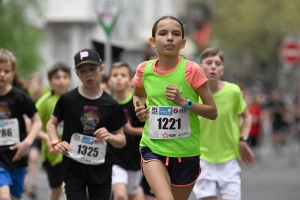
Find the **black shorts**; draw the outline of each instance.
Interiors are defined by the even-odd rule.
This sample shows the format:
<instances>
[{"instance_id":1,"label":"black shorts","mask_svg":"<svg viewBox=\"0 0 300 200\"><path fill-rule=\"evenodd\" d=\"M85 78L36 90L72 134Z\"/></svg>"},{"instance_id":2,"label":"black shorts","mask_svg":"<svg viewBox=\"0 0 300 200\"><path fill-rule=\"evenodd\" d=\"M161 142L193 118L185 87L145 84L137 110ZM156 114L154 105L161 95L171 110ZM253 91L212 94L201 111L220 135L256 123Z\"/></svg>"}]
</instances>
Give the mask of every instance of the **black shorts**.
<instances>
[{"instance_id":1,"label":"black shorts","mask_svg":"<svg viewBox=\"0 0 300 200\"><path fill-rule=\"evenodd\" d=\"M61 174L62 176L61 169L61 163L58 164L52 167L49 162L45 161L47 162L43 162L43 167L45 168L48 178L48 182L50 186L50 188L54 189L55 188L61 187L63 180L62 182Z\"/></svg>"},{"instance_id":2,"label":"black shorts","mask_svg":"<svg viewBox=\"0 0 300 200\"><path fill-rule=\"evenodd\" d=\"M199 176L201 172L200 163L200 156L196 156L180 158L167 157L159 155L154 153L147 147L141 147L140 149L143 161L140 162L144 162L157 161L164 165L169 174L171 182L172 185L177 186L185 186L193 184L197 179Z\"/></svg>"},{"instance_id":3,"label":"black shorts","mask_svg":"<svg viewBox=\"0 0 300 200\"><path fill-rule=\"evenodd\" d=\"M39 139L35 139L32 144L31 147L31 148L35 148L39 149L40 152L41 148L41 140Z\"/></svg>"},{"instance_id":4,"label":"black shorts","mask_svg":"<svg viewBox=\"0 0 300 200\"><path fill-rule=\"evenodd\" d=\"M64 180L65 186L65 190L66 198L72 200L87 200L87 194L88 192L89 200L111 200L112 190L111 182L102 185L96 184L87 185L81 181L75 176L71 177L71 176L65 179Z\"/></svg>"}]
</instances>

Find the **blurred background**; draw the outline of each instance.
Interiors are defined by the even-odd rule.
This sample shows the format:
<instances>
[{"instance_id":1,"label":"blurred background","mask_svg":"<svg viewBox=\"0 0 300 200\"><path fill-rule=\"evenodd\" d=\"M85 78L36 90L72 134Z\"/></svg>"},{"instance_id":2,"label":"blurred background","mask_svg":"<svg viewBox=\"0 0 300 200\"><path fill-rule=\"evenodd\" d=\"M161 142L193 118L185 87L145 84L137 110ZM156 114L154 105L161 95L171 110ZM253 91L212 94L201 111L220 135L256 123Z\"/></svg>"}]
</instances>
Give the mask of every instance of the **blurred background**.
<instances>
[{"instance_id":1,"label":"blurred background","mask_svg":"<svg viewBox=\"0 0 300 200\"><path fill-rule=\"evenodd\" d=\"M55 62L62 61L74 67L73 55L83 48L91 48L96 49L104 61L107 73L112 63L118 61L125 61L134 69L141 62L156 54L148 43L153 23L160 17L164 15L172 15L180 19L184 23L187 43L181 54L199 64L201 52L208 47L216 47L225 52L225 71L224 80L236 83L242 88L249 99L249 107L255 101L261 110L259 138L259 143L256 148L257 156L257 162L253 167L244 166L244 180L243 192L250 195L246 199L300 199L299 149L300 117L300 12L300 1L290 0L241 0L119 0L0 0L0 48L10 49L17 56L17 70L28 82L34 73L39 72L43 78L41 84L47 86L46 71ZM281 102L282 108L279 113L286 124L280 139L273 138L271 124L274 117L274 102ZM71 87L77 86L80 82L73 70ZM283 184L275 184L283 180L290 181ZM263 188L274 191L273 196ZM288 194L292 196L282 196Z\"/></svg>"}]
</instances>

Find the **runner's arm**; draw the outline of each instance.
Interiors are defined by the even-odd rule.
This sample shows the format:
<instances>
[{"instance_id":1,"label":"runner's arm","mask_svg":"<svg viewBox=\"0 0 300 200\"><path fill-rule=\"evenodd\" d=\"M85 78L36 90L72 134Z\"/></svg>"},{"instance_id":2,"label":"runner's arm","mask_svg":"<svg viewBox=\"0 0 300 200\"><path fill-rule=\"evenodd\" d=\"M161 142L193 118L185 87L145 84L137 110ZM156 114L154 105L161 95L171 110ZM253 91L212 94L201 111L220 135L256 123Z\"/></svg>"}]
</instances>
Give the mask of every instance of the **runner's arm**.
<instances>
[{"instance_id":1,"label":"runner's arm","mask_svg":"<svg viewBox=\"0 0 300 200\"><path fill-rule=\"evenodd\" d=\"M58 121L57 117L56 117L53 115L52 114L46 126L47 132L49 136L50 140L50 141L59 140L56 127L57 127L58 123Z\"/></svg>"},{"instance_id":2,"label":"runner's arm","mask_svg":"<svg viewBox=\"0 0 300 200\"><path fill-rule=\"evenodd\" d=\"M38 136L37 134L37 138L45 141L46 142L49 149L51 148L51 142L49 136L46 132L42 131L39 131Z\"/></svg>"},{"instance_id":3,"label":"runner's arm","mask_svg":"<svg viewBox=\"0 0 300 200\"><path fill-rule=\"evenodd\" d=\"M251 127L252 120L251 119L251 115L247 108L245 108L243 113L240 116L242 117L241 130L240 136L243 137L247 138L249 135L249 134Z\"/></svg>"},{"instance_id":4,"label":"runner's arm","mask_svg":"<svg viewBox=\"0 0 300 200\"><path fill-rule=\"evenodd\" d=\"M209 119L214 120L217 118L218 112L213 98L209 88L208 85L208 83L206 82L197 89L197 93L198 93L203 103L204 104L200 104L196 102L193 102L193 105L191 109L190 110L198 115Z\"/></svg>"},{"instance_id":5,"label":"runner's arm","mask_svg":"<svg viewBox=\"0 0 300 200\"><path fill-rule=\"evenodd\" d=\"M123 128L121 128L113 132L113 134L111 134L111 138L110 136L108 140L107 140L112 146L116 148L120 148L124 147L126 143L126 139L123 131Z\"/></svg>"},{"instance_id":6,"label":"runner's arm","mask_svg":"<svg viewBox=\"0 0 300 200\"><path fill-rule=\"evenodd\" d=\"M135 108L139 106L136 105L137 100L139 103L139 105L144 105L145 101L145 99L146 93L144 88L140 88L136 86L134 88L134 94L133 98L134 106Z\"/></svg>"},{"instance_id":7,"label":"runner's arm","mask_svg":"<svg viewBox=\"0 0 300 200\"><path fill-rule=\"evenodd\" d=\"M27 136L24 141L27 142L31 145L36 138L38 133L41 129L42 126L42 122L38 114L39 113L36 113L32 116L31 121L31 125L28 133Z\"/></svg>"},{"instance_id":8,"label":"runner's arm","mask_svg":"<svg viewBox=\"0 0 300 200\"><path fill-rule=\"evenodd\" d=\"M124 132L125 132L131 135L140 136L141 136L144 128L142 127L133 127L129 121L124 125L124 128L123 126Z\"/></svg>"}]
</instances>

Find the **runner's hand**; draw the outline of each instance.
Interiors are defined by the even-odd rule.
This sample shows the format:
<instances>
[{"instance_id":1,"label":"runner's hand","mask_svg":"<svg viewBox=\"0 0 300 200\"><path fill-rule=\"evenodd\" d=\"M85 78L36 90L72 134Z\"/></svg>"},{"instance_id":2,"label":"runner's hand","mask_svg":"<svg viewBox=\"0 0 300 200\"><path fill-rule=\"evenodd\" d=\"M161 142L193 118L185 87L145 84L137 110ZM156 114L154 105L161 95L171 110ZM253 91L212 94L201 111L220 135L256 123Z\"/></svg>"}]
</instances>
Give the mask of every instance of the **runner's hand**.
<instances>
[{"instance_id":1,"label":"runner's hand","mask_svg":"<svg viewBox=\"0 0 300 200\"><path fill-rule=\"evenodd\" d=\"M169 85L166 88L166 96L167 100L171 101L175 104L182 107L185 107L186 99L182 97L179 91L175 86Z\"/></svg>"},{"instance_id":2,"label":"runner's hand","mask_svg":"<svg viewBox=\"0 0 300 200\"><path fill-rule=\"evenodd\" d=\"M239 142L239 148L242 160L246 163L244 164L253 164L253 163L255 159L255 157L251 150L246 142Z\"/></svg>"},{"instance_id":3,"label":"runner's hand","mask_svg":"<svg viewBox=\"0 0 300 200\"><path fill-rule=\"evenodd\" d=\"M21 157L23 157L27 155L28 155L30 148L30 144L24 140L23 141L10 147L10 150L17 150L16 154L15 155L12 160L13 162L17 161L21 159Z\"/></svg>"},{"instance_id":4,"label":"runner's hand","mask_svg":"<svg viewBox=\"0 0 300 200\"><path fill-rule=\"evenodd\" d=\"M69 143L65 141L61 141L63 142L60 142L54 146L54 152L56 152L60 153L64 155L68 155L69 150L70 152L72 151L71 147Z\"/></svg>"},{"instance_id":5,"label":"runner's hand","mask_svg":"<svg viewBox=\"0 0 300 200\"><path fill-rule=\"evenodd\" d=\"M106 128L101 128L97 129L94 133L94 136L99 139L103 141L105 141L109 142L109 141L113 135L109 132L108 132Z\"/></svg>"},{"instance_id":6,"label":"runner's hand","mask_svg":"<svg viewBox=\"0 0 300 200\"><path fill-rule=\"evenodd\" d=\"M139 102L140 101L136 101L136 109L135 107L136 116L138 117L139 121L144 122L149 118L149 109L145 108L145 106L141 106Z\"/></svg>"}]
</instances>

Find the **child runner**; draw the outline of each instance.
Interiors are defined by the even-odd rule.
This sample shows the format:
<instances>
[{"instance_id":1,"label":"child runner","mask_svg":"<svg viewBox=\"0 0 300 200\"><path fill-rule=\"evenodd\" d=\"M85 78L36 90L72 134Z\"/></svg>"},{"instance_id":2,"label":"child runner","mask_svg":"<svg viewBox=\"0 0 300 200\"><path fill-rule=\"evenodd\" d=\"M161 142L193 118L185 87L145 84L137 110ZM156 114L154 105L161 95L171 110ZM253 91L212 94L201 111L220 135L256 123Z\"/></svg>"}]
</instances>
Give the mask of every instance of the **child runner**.
<instances>
[{"instance_id":1,"label":"child runner","mask_svg":"<svg viewBox=\"0 0 300 200\"><path fill-rule=\"evenodd\" d=\"M152 36L149 40L152 47L156 49L159 58L141 63L138 67L134 79L135 88L134 93L134 102L136 102L136 114L140 121L146 121L140 145L142 158L142 169L145 176L157 199L176 199L181 200L188 199L195 182L200 174L199 158L200 154L200 129L198 115L214 120L217 116L217 110L211 94L207 84L207 79L197 63L179 57L179 52L185 45L184 31L183 24L176 18L172 16L163 16L154 23L152 30ZM200 96L204 103L202 105L197 103ZM146 108L142 105L147 94Z\"/></svg>"},{"instance_id":2,"label":"child runner","mask_svg":"<svg viewBox=\"0 0 300 200\"><path fill-rule=\"evenodd\" d=\"M200 118L201 136L200 134L201 154L201 159L200 163L203 172L196 182L193 190L197 199L208 200L216 200L219 193L220 199L241 200L241 190L240 186L241 182L239 174L241 170L237 159L241 158L247 164L253 163L254 157L247 144L247 140L251 124L251 116L247 109L247 105L243 98L240 88L235 84L220 80L221 75L223 75L224 69L223 63L224 59L223 53L217 49L213 48L208 48L201 53L201 66L208 80L208 84L211 91L219 112L218 118L214 121L208 120L204 118ZM241 120L241 126L239 120L239 116Z\"/></svg>"},{"instance_id":3,"label":"child runner","mask_svg":"<svg viewBox=\"0 0 300 200\"><path fill-rule=\"evenodd\" d=\"M140 122L135 113L135 110L133 102L133 94L129 89L131 82L131 69L127 63L122 62L118 62L113 64L110 70L109 77L109 84L113 91L113 97L119 104L123 109L127 116L128 122L123 128L125 133L126 139L126 144L123 148L119 149L113 149L114 159L113 172L112 179L113 195L115 200L120 199L126 199L133 200L138 190L142 176L142 173L140 169L140 161L139 144L143 130L144 122Z\"/></svg>"},{"instance_id":4,"label":"child runner","mask_svg":"<svg viewBox=\"0 0 300 200\"><path fill-rule=\"evenodd\" d=\"M48 79L51 89L52 90L45 94L37 101L36 106L43 123L43 129L39 132L39 137L43 139L42 142L41 154L43 165L46 171L48 176L48 180L51 190L50 195L52 200L58 200L62 193L62 185L61 170L62 154L57 153L53 153L49 151L50 146L50 140L48 135L46 132L46 125L52 114L55 106L60 96L67 91L70 83L70 77L71 73L70 71L70 67L63 63L55 63L48 71ZM58 136L60 140L62 139L63 127L63 121L58 125L57 130Z\"/></svg>"},{"instance_id":5,"label":"child runner","mask_svg":"<svg viewBox=\"0 0 300 200\"><path fill-rule=\"evenodd\" d=\"M122 109L115 100L100 87L100 78L104 68L99 55L95 50L89 49L83 49L74 55L76 73L82 83L80 86L61 95L55 107L54 112L47 124L47 132L50 138L51 144L55 152L63 153L62 170L62 178L65 184L65 191L67 199L73 200L74 199L87 200L86 188L88 188L89 200L106 200L110 199L111 191L111 181L113 157L109 148L107 148L107 142L116 148L120 148L124 146L126 142L122 127L128 122ZM64 122L62 140L60 141L57 134L57 126L62 121Z\"/></svg>"},{"instance_id":6,"label":"child runner","mask_svg":"<svg viewBox=\"0 0 300 200\"><path fill-rule=\"evenodd\" d=\"M24 180L26 172L28 154L30 147L42 125L40 117L38 115L34 104L28 95L22 90L11 85L11 81L14 77L15 71L16 60L12 52L5 49L0 49L0 109L1 113L0 118L0 175L0 199L12 199L14 200L22 198L22 193L24 189ZM31 120L31 126L27 134L26 127L23 115L25 115Z\"/></svg>"}]
</instances>

